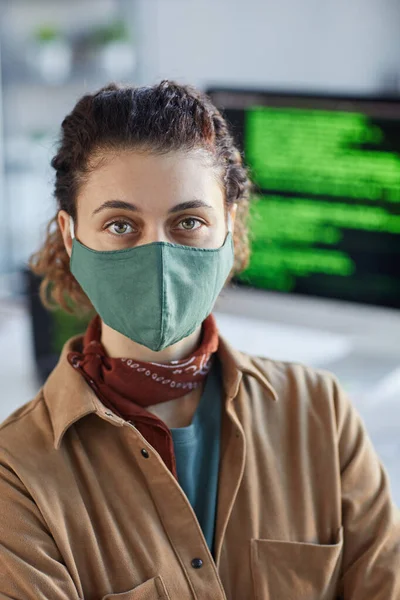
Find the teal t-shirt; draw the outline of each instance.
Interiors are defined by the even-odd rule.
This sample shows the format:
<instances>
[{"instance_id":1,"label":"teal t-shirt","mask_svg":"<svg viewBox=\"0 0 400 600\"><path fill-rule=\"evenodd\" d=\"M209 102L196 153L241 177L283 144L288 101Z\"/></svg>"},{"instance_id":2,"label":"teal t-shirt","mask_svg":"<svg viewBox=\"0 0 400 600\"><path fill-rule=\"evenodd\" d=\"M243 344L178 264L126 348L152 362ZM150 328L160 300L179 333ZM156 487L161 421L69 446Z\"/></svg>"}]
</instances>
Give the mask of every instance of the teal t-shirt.
<instances>
[{"instance_id":1,"label":"teal t-shirt","mask_svg":"<svg viewBox=\"0 0 400 600\"><path fill-rule=\"evenodd\" d=\"M218 355L214 354L213 363L207 377L202 395L191 424L186 427L171 429L175 452L178 480L195 512L211 552L214 556L214 539L218 486L222 398L222 386L221 367Z\"/></svg>"}]
</instances>

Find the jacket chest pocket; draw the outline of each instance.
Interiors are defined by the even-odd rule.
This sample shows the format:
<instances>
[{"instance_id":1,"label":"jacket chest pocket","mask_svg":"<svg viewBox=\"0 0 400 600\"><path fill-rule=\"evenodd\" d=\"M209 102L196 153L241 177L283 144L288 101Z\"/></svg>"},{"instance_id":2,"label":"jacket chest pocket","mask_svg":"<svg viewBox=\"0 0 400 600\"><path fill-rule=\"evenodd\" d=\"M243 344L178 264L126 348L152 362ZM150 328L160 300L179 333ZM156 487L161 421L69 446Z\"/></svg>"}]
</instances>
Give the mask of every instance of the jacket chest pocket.
<instances>
[{"instance_id":1,"label":"jacket chest pocket","mask_svg":"<svg viewBox=\"0 0 400 600\"><path fill-rule=\"evenodd\" d=\"M336 543L331 545L323 545L307 543L278 541L263 539L251 539L251 563L254 591L254 599L259 600L335 600L338 596L337 589L340 573L343 544L343 529L341 528L338 534Z\"/></svg>"},{"instance_id":2,"label":"jacket chest pocket","mask_svg":"<svg viewBox=\"0 0 400 600\"><path fill-rule=\"evenodd\" d=\"M157 576L157 577L150 579L136 587L127 591L119 593L110 593L103 597L102 600L170 600L170 597L166 589L161 576Z\"/></svg>"}]
</instances>

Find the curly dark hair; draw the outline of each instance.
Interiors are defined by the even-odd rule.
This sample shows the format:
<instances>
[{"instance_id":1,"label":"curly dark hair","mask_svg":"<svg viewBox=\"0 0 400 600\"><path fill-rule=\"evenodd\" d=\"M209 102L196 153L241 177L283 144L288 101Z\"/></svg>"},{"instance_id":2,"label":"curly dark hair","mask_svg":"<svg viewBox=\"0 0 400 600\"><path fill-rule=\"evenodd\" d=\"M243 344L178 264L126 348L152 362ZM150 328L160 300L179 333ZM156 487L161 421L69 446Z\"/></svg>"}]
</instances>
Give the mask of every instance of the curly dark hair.
<instances>
[{"instance_id":1,"label":"curly dark hair","mask_svg":"<svg viewBox=\"0 0 400 600\"><path fill-rule=\"evenodd\" d=\"M152 86L128 86L112 82L91 94L87 94L80 98L73 109L62 121L58 151L51 161L51 165L56 171L54 195L57 202L58 210L64 210L76 220L76 199L81 185L95 167L93 158L108 150L143 149L156 153L165 153L176 150L204 149L210 156L222 179L226 209L234 203L238 203L234 234L235 258L234 265L226 283L230 282L233 276L247 267L250 255L248 232L249 197L252 186L240 152L235 145L226 120L213 104L208 96L191 86L165 79ZM43 278L41 285L41 299L48 308L60 306L69 313L93 308L89 300L70 271L69 259L57 221L57 214L48 224L45 242L39 251L32 255L29 265L32 271Z\"/></svg>"}]
</instances>

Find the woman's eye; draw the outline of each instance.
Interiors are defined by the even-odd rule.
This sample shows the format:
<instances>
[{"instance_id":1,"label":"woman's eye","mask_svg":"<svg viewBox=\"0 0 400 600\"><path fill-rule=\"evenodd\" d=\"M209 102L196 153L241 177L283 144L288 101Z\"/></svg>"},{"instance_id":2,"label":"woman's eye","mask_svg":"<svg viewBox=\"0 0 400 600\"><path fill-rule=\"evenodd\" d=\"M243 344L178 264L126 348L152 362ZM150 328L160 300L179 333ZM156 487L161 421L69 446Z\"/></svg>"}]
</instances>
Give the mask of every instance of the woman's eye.
<instances>
[{"instance_id":1,"label":"woman's eye","mask_svg":"<svg viewBox=\"0 0 400 600\"><path fill-rule=\"evenodd\" d=\"M187 231L191 231L195 229L198 229L199 227L194 227L195 223L198 223L200 227L202 224L203 223L199 220L194 218L187 218L180 222L180 226L181 224L183 225L183 229ZM189 225L189 226L186 225L190 224Z\"/></svg>"},{"instance_id":2,"label":"woman's eye","mask_svg":"<svg viewBox=\"0 0 400 600\"><path fill-rule=\"evenodd\" d=\"M126 222L120 221L116 221L118 222L111 223L108 227L108 228L111 232L112 233L116 235L122 235L133 232L132 226Z\"/></svg>"}]
</instances>

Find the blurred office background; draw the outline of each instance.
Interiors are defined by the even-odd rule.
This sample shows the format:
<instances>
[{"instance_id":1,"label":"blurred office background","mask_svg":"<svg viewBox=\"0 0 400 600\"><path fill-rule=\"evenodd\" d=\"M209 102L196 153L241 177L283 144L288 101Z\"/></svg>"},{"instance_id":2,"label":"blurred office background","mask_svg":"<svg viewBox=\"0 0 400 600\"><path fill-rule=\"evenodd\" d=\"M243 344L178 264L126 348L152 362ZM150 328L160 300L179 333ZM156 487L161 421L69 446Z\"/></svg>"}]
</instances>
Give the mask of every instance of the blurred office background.
<instances>
[{"instance_id":1,"label":"blurred office background","mask_svg":"<svg viewBox=\"0 0 400 600\"><path fill-rule=\"evenodd\" d=\"M215 311L222 333L242 350L282 360L294 360L335 372L355 404L388 471L396 501L400 504L400 13L399 0L280 0L68 0L0 0L0 421L35 394L44 375L53 365L64 336L78 326L59 315L48 317L40 309L34 282L26 277L26 262L43 238L47 221L54 215L53 176L50 164L62 120L80 96L112 80L137 84L152 84L165 77L193 84L210 93L216 104L224 110L260 188L252 215L254 222L253 260L246 274L219 299Z\"/></svg>"}]
</instances>

